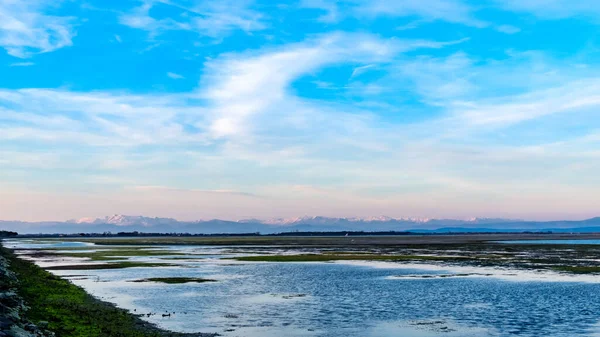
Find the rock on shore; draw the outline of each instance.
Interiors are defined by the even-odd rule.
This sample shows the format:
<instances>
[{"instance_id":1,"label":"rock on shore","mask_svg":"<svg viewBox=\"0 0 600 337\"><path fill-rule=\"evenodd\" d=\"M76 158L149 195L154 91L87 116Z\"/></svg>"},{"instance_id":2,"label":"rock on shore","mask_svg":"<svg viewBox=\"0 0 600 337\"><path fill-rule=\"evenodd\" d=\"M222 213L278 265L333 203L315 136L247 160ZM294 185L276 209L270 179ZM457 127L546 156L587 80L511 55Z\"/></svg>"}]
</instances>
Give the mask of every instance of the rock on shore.
<instances>
[{"instance_id":1,"label":"rock on shore","mask_svg":"<svg viewBox=\"0 0 600 337\"><path fill-rule=\"evenodd\" d=\"M0 256L0 337L54 337L55 334L46 330L46 324L43 322L38 322L37 325L26 319L26 313L28 308L23 300L16 292L17 285L19 281L14 273L9 269L10 265L8 260Z\"/></svg>"}]
</instances>

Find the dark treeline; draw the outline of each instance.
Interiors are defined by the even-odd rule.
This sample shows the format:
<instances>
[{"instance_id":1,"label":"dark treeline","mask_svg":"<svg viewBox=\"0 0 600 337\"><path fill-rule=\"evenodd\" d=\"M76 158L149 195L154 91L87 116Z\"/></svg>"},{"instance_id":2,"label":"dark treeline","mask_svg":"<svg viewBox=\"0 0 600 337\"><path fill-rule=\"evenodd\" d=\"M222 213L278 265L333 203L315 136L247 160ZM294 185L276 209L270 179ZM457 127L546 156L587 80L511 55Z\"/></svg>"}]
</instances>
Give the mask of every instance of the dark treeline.
<instances>
[{"instance_id":1,"label":"dark treeline","mask_svg":"<svg viewBox=\"0 0 600 337\"><path fill-rule=\"evenodd\" d=\"M3 238L14 237L18 236L18 233L16 232L10 231L0 230L0 238Z\"/></svg>"}]
</instances>

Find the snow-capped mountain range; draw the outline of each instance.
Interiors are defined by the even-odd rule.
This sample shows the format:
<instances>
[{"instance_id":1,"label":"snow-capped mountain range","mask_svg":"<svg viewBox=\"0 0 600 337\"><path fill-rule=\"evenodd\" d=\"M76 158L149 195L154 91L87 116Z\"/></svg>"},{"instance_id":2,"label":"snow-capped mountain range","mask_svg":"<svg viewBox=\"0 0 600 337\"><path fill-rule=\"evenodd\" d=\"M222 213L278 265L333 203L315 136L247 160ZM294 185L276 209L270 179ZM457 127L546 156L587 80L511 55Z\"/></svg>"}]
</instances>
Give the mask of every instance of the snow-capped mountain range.
<instances>
[{"instance_id":1,"label":"snow-capped mountain range","mask_svg":"<svg viewBox=\"0 0 600 337\"><path fill-rule=\"evenodd\" d=\"M424 223L429 221L429 218L394 218L386 216L357 217L342 218L338 218L315 216L303 216L305 217L285 218L274 218L261 221L266 224L279 225L288 225L305 222L335 222L339 221L360 222L375 222L398 221L411 221L417 223ZM246 219L241 221L247 221Z\"/></svg>"},{"instance_id":2,"label":"snow-capped mountain range","mask_svg":"<svg viewBox=\"0 0 600 337\"><path fill-rule=\"evenodd\" d=\"M130 226L137 225L145 227L151 227L160 225L175 224L179 222L175 219L169 218L155 218L140 216L134 216L122 215L114 214L116 215L101 217L103 218L84 218L68 220L67 223L86 224L110 224L118 226Z\"/></svg>"},{"instance_id":3,"label":"snow-capped mountain range","mask_svg":"<svg viewBox=\"0 0 600 337\"><path fill-rule=\"evenodd\" d=\"M386 216L358 217L351 217L347 218L343 217L338 218L334 217L310 216L302 216L304 217L282 218L273 218L265 220L255 219L246 219L230 222L245 223L261 223L267 225L287 226L306 223L317 224L330 224L343 222L356 223L371 223L394 222L408 222L418 224L424 224L433 221L437 221L469 223L480 223L521 221L522 220L504 219L470 218L461 220L455 219L450 219L442 220L426 218L403 217L399 218L394 218ZM183 223L173 218L166 218L122 215L116 214L111 216L107 216L100 218L84 218L68 220L69 223L86 224L110 224L118 226L128 226L137 225L147 227ZM190 221L187 223L200 223L213 220L197 220L195 221Z\"/></svg>"},{"instance_id":4,"label":"snow-capped mountain range","mask_svg":"<svg viewBox=\"0 0 600 337\"><path fill-rule=\"evenodd\" d=\"M322 232L327 231L405 231L428 232L471 232L492 231L496 232L521 231L571 231L600 232L600 218L577 221L549 221L545 222L492 218L446 219L416 218L394 218L385 216L341 218L333 217L310 216L291 218L278 218L265 220L251 219L232 221L215 219L211 220L183 221L167 218L121 215L114 215L98 218L83 218L70 220L62 222L40 222L0 221L0 230L12 230L21 233L75 233L130 232L134 231L152 233L203 233L207 234L224 233L254 233L259 232L264 234L299 231L303 232L310 231Z\"/></svg>"}]
</instances>

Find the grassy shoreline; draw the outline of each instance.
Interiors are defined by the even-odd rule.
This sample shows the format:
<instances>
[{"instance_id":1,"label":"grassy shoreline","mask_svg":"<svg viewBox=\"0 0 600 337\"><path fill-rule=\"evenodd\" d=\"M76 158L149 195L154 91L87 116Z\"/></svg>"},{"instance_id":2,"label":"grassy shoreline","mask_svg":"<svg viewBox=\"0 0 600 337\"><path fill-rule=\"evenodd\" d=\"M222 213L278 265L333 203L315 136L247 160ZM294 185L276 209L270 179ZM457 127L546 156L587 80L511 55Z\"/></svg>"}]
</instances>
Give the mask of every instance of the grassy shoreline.
<instances>
[{"instance_id":1,"label":"grassy shoreline","mask_svg":"<svg viewBox=\"0 0 600 337\"><path fill-rule=\"evenodd\" d=\"M13 252L0 246L0 255L4 257L10 261L10 269L15 272L19 280L17 291L30 308L27 314L29 319L35 322L48 321L48 329L54 332L61 337L77 337L81 336L96 337L197 337L216 336L216 334L182 334L162 330L132 314L109 303L101 301L90 295L81 288L40 268L33 263L16 257Z\"/></svg>"}]
</instances>

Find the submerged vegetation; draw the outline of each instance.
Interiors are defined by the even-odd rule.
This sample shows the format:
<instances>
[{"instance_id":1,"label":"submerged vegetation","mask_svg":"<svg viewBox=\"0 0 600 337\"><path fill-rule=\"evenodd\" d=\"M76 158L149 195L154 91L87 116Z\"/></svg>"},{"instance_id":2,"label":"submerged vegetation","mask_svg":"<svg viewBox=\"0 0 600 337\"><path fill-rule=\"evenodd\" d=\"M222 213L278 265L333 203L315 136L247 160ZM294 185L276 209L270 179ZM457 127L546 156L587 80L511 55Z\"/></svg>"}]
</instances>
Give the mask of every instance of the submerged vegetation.
<instances>
[{"instance_id":1,"label":"submerged vegetation","mask_svg":"<svg viewBox=\"0 0 600 337\"><path fill-rule=\"evenodd\" d=\"M177 257L187 255L179 252L174 252L169 250L159 249L130 248L130 247L117 249L113 248L107 249L103 247L100 249L86 247L86 250L78 249L71 249L63 250L51 249L40 251L23 255L27 255L39 257L66 257L85 258L94 261L103 261L124 260L133 257L149 257L158 256L162 257L167 256L172 256Z\"/></svg>"},{"instance_id":2,"label":"submerged vegetation","mask_svg":"<svg viewBox=\"0 0 600 337\"><path fill-rule=\"evenodd\" d=\"M456 256L430 256L408 255L391 255L369 254L337 254L330 252L326 254L309 254L287 255L271 255L247 256L232 258L239 261L274 262L327 262L332 261L357 260L410 261L416 260L427 261L463 261L469 259L468 257Z\"/></svg>"},{"instance_id":3,"label":"submerged vegetation","mask_svg":"<svg viewBox=\"0 0 600 337\"><path fill-rule=\"evenodd\" d=\"M167 278L150 278L132 281L133 282L140 283L149 282L169 284L180 284L195 283L216 282L216 280L210 279L199 278L183 277L171 277Z\"/></svg>"},{"instance_id":4,"label":"submerged vegetation","mask_svg":"<svg viewBox=\"0 0 600 337\"><path fill-rule=\"evenodd\" d=\"M556 266L551 268L553 269L553 270L578 274L600 273L600 266Z\"/></svg>"},{"instance_id":5,"label":"submerged vegetation","mask_svg":"<svg viewBox=\"0 0 600 337\"><path fill-rule=\"evenodd\" d=\"M328 252L321 254L272 255L244 256L232 258L226 258L239 261L256 262L319 262L350 261L354 260L361 261L418 262L436 262L475 266L496 267L510 267L518 269L525 269L548 270L559 272L577 274L600 274L600 266L593 261L589 261L589 254L597 254L596 250L586 251L567 251L560 250L553 252L549 251L541 257L539 251L524 253L517 253L513 255L503 254L473 254L468 251L460 253L464 255L404 255L361 253L340 253ZM572 259L558 258L556 254L573 256ZM575 263L579 265L566 265ZM586 259L580 257L588 257Z\"/></svg>"},{"instance_id":6,"label":"submerged vegetation","mask_svg":"<svg viewBox=\"0 0 600 337\"><path fill-rule=\"evenodd\" d=\"M67 265L63 265L48 267L44 269L49 270L88 270L111 269L119 269L141 267L166 267L173 266L172 264L162 263L152 263L136 262L124 261L122 262L111 263L95 264L87 264Z\"/></svg>"},{"instance_id":7,"label":"submerged vegetation","mask_svg":"<svg viewBox=\"0 0 600 337\"><path fill-rule=\"evenodd\" d=\"M18 291L30 308L28 312L29 318L35 322L45 322L44 325L58 336L63 337L147 337L184 336L184 335L161 330L129 313L125 310L119 309L110 304L97 300L80 288L61 278L53 275L30 262L17 258L8 249L0 248L0 254L10 261L11 268L19 280ZM193 336L200 336L203 334L193 334Z\"/></svg>"}]
</instances>

